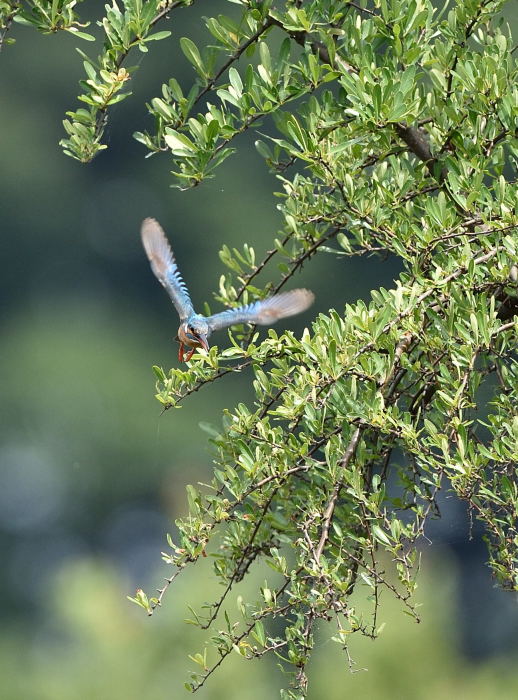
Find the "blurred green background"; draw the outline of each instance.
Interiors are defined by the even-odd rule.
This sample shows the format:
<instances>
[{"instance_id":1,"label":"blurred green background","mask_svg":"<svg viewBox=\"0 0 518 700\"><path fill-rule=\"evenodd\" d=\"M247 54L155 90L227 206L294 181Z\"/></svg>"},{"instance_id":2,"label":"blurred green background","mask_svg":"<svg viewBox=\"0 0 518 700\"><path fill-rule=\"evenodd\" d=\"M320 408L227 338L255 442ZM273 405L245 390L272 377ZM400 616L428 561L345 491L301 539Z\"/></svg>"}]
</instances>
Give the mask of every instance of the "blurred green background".
<instances>
[{"instance_id":1,"label":"blurred green background","mask_svg":"<svg viewBox=\"0 0 518 700\"><path fill-rule=\"evenodd\" d=\"M152 365L175 366L177 318L167 297L153 277L139 242L139 224L146 215L156 217L166 228L197 307L211 301L223 268L217 254L222 245L252 244L260 255L282 225L272 191L281 189L253 147L253 137L240 139L240 152L226 162L216 178L184 194L172 189L167 156L144 160L145 150L130 137L133 131L152 127L143 103L160 92L161 83L174 75L187 85L193 76L178 48L178 37L186 35L202 43L206 40L197 6L176 14L173 38L155 43L133 79L133 97L114 108L107 134L109 149L86 167L62 155L58 146L65 110L75 108L82 65L70 36L43 37L20 26L12 32L18 41L0 54L2 263L1 290L0 539L3 563L0 640L0 694L5 699L145 698L151 700L189 696L183 688L191 664L187 655L201 649L204 636L181 621L189 615L187 607L211 600L218 591L207 562L183 574L166 596L163 608L151 619L125 599L138 586L152 591L169 572L159 557L174 519L186 511L185 484L210 478L211 462L206 436L199 422L219 423L222 408L250 398L250 375L229 377L190 397L183 410L162 414L154 396ZM518 620L515 597L493 589L480 536L468 543L468 524L463 507L446 498L443 504L444 519L429 530L433 545L424 545L419 592L423 622L416 626L387 595L381 617L387 623L380 640L351 639L351 653L361 672L350 674L344 654L323 636L311 667L310 699L367 698L518 698ZM322 253L295 279L293 285L314 288L318 298L312 310L288 325L300 332L316 313L368 296L371 287L388 286L399 271L397 260L352 259ZM235 656L199 692L197 697L219 700L275 698L284 678L273 662L248 663ZM213 3L210 12L233 10L227 3ZM94 55L95 47L83 43L80 48Z\"/></svg>"}]
</instances>

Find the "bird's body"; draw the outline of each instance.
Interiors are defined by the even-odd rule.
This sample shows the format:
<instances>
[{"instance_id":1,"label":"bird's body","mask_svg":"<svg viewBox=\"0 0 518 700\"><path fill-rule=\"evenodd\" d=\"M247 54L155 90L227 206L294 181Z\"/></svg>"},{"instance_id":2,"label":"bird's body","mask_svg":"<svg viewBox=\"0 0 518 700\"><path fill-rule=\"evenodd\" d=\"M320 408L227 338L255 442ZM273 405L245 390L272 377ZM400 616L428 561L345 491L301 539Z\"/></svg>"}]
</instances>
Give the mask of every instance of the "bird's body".
<instances>
[{"instance_id":1,"label":"bird's body","mask_svg":"<svg viewBox=\"0 0 518 700\"><path fill-rule=\"evenodd\" d=\"M184 346L191 348L186 357L185 362L190 359L196 348L201 347L208 350L208 344L207 340L210 333L210 329L204 317L198 314L193 314L180 324L178 331L178 339L180 343L179 354L179 362L184 360Z\"/></svg>"},{"instance_id":2,"label":"bird's body","mask_svg":"<svg viewBox=\"0 0 518 700\"><path fill-rule=\"evenodd\" d=\"M208 339L212 331L243 323L270 325L279 319L302 312L310 306L314 298L313 293L305 289L297 289L275 295L266 299L254 302L244 306L229 309L208 317L203 316L195 312L186 286L179 272L173 253L162 229L156 220L148 218L143 221L141 229L142 242L155 275L167 291L180 317L180 325L178 331L178 339L180 343L179 354L179 361L188 361L198 346L208 350ZM190 351L184 353L186 346Z\"/></svg>"}]
</instances>

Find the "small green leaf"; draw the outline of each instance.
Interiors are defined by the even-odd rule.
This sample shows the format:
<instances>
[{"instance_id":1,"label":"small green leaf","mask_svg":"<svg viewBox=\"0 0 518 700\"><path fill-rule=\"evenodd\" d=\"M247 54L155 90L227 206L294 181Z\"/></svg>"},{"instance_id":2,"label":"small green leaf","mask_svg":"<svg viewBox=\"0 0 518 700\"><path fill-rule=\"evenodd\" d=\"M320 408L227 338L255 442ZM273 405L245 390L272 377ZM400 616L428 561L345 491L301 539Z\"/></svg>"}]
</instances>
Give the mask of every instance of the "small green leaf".
<instances>
[{"instance_id":1,"label":"small green leaf","mask_svg":"<svg viewBox=\"0 0 518 700\"><path fill-rule=\"evenodd\" d=\"M81 31L76 29L75 27L67 27L69 28L65 28L65 30L77 37L87 41L95 41L95 37L90 34Z\"/></svg>"},{"instance_id":2,"label":"small green leaf","mask_svg":"<svg viewBox=\"0 0 518 700\"><path fill-rule=\"evenodd\" d=\"M372 532L376 540L383 544L390 546L391 542L386 534L378 525L374 524L372 527Z\"/></svg>"},{"instance_id":3,"label":"small green leaf","mask_svg":"<svg viewBox=\"0 0 518 700\"><path fill-rule=\"evenodd\" d=\"M186 57L196 69L199 74L205 77L206 75L206 70L199 51L198 49L192 40L186 37L180 38L180 44L182 51Z\"/></svg>"},{"instance_id":4,"label":"small green leaf","mask_svg":"<svg viewBox=\"0 0 518 700\"><path fill-rule=\"evenodd\" d=\"M188 137L179 132L169 129L163 138L173 153L177 155L191 155L196 152L196 147Z\"/></svg>"},{"instance_id":5,"label":"small green leaf","mask_svg":"<svg viewBox=\"0 0 518 700\"><path fill-rule=\"evenodd\" d=\"M172 33L171 31L163 30L165 31L160 31L153 34L147 36L145 39L146 42L151 41L158 41L169 37L173 34Z\"/></svg>"}]
</instances>

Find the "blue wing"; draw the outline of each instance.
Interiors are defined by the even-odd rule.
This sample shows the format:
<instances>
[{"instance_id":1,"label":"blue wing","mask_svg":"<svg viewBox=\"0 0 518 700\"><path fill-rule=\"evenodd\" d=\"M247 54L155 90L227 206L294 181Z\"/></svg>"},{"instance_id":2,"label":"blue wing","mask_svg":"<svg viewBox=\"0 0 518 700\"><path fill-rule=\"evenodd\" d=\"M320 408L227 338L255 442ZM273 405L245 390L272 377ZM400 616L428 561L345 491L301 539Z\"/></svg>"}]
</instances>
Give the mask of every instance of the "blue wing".
<instances>
[{"instance_id":1,"label":"blue wing","mask_svg":"<svg viewBox=\"0 0 518 700\"><path fill-rule=\"evenodd\" d=\"M143 222L141 228L141 236L143 245L150 262L154 274L167 291L182 321L195 312L194 311L188 291L177 266L173 253L162 228L156 220L151 218L146 218Z\"/></svg>"},{"instance_id":2,"label":"blue wing","mask_svg":"<svg viewBox=\"0 0 518 700\"><path fill-rule=\"evenodd\" d=\"M236 324L245 323L264 325L271 325L279 319L297 314L307 309L314 302L314 295L311 291L304 289L297 289L275 295L264 300L254 302L250 304L221 312L207 318L207 322L211 331L219 330Z\"/></svg>"}]
</instances>

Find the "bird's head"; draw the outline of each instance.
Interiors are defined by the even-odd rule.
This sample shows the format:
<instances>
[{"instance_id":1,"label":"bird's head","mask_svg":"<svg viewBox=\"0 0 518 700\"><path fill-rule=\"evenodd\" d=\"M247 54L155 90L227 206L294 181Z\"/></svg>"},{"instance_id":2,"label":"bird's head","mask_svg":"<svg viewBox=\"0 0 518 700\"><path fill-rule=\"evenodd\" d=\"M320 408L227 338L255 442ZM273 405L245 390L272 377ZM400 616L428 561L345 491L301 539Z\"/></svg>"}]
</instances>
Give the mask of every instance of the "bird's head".
<instances>
[{"instance_id":1,"label":"bird's head","mask_svg":"<svg viewBox=\"0 0 518 700\"><path fill-rule=\"evenodd\" d=\"M208 337L210 333L210 329L205 317L198 315L193 315L183 322L180 327L179 333L179 337L182 342L191 347L202 346L205 350L209 351Z\"/></svg>"}]
</instances>

